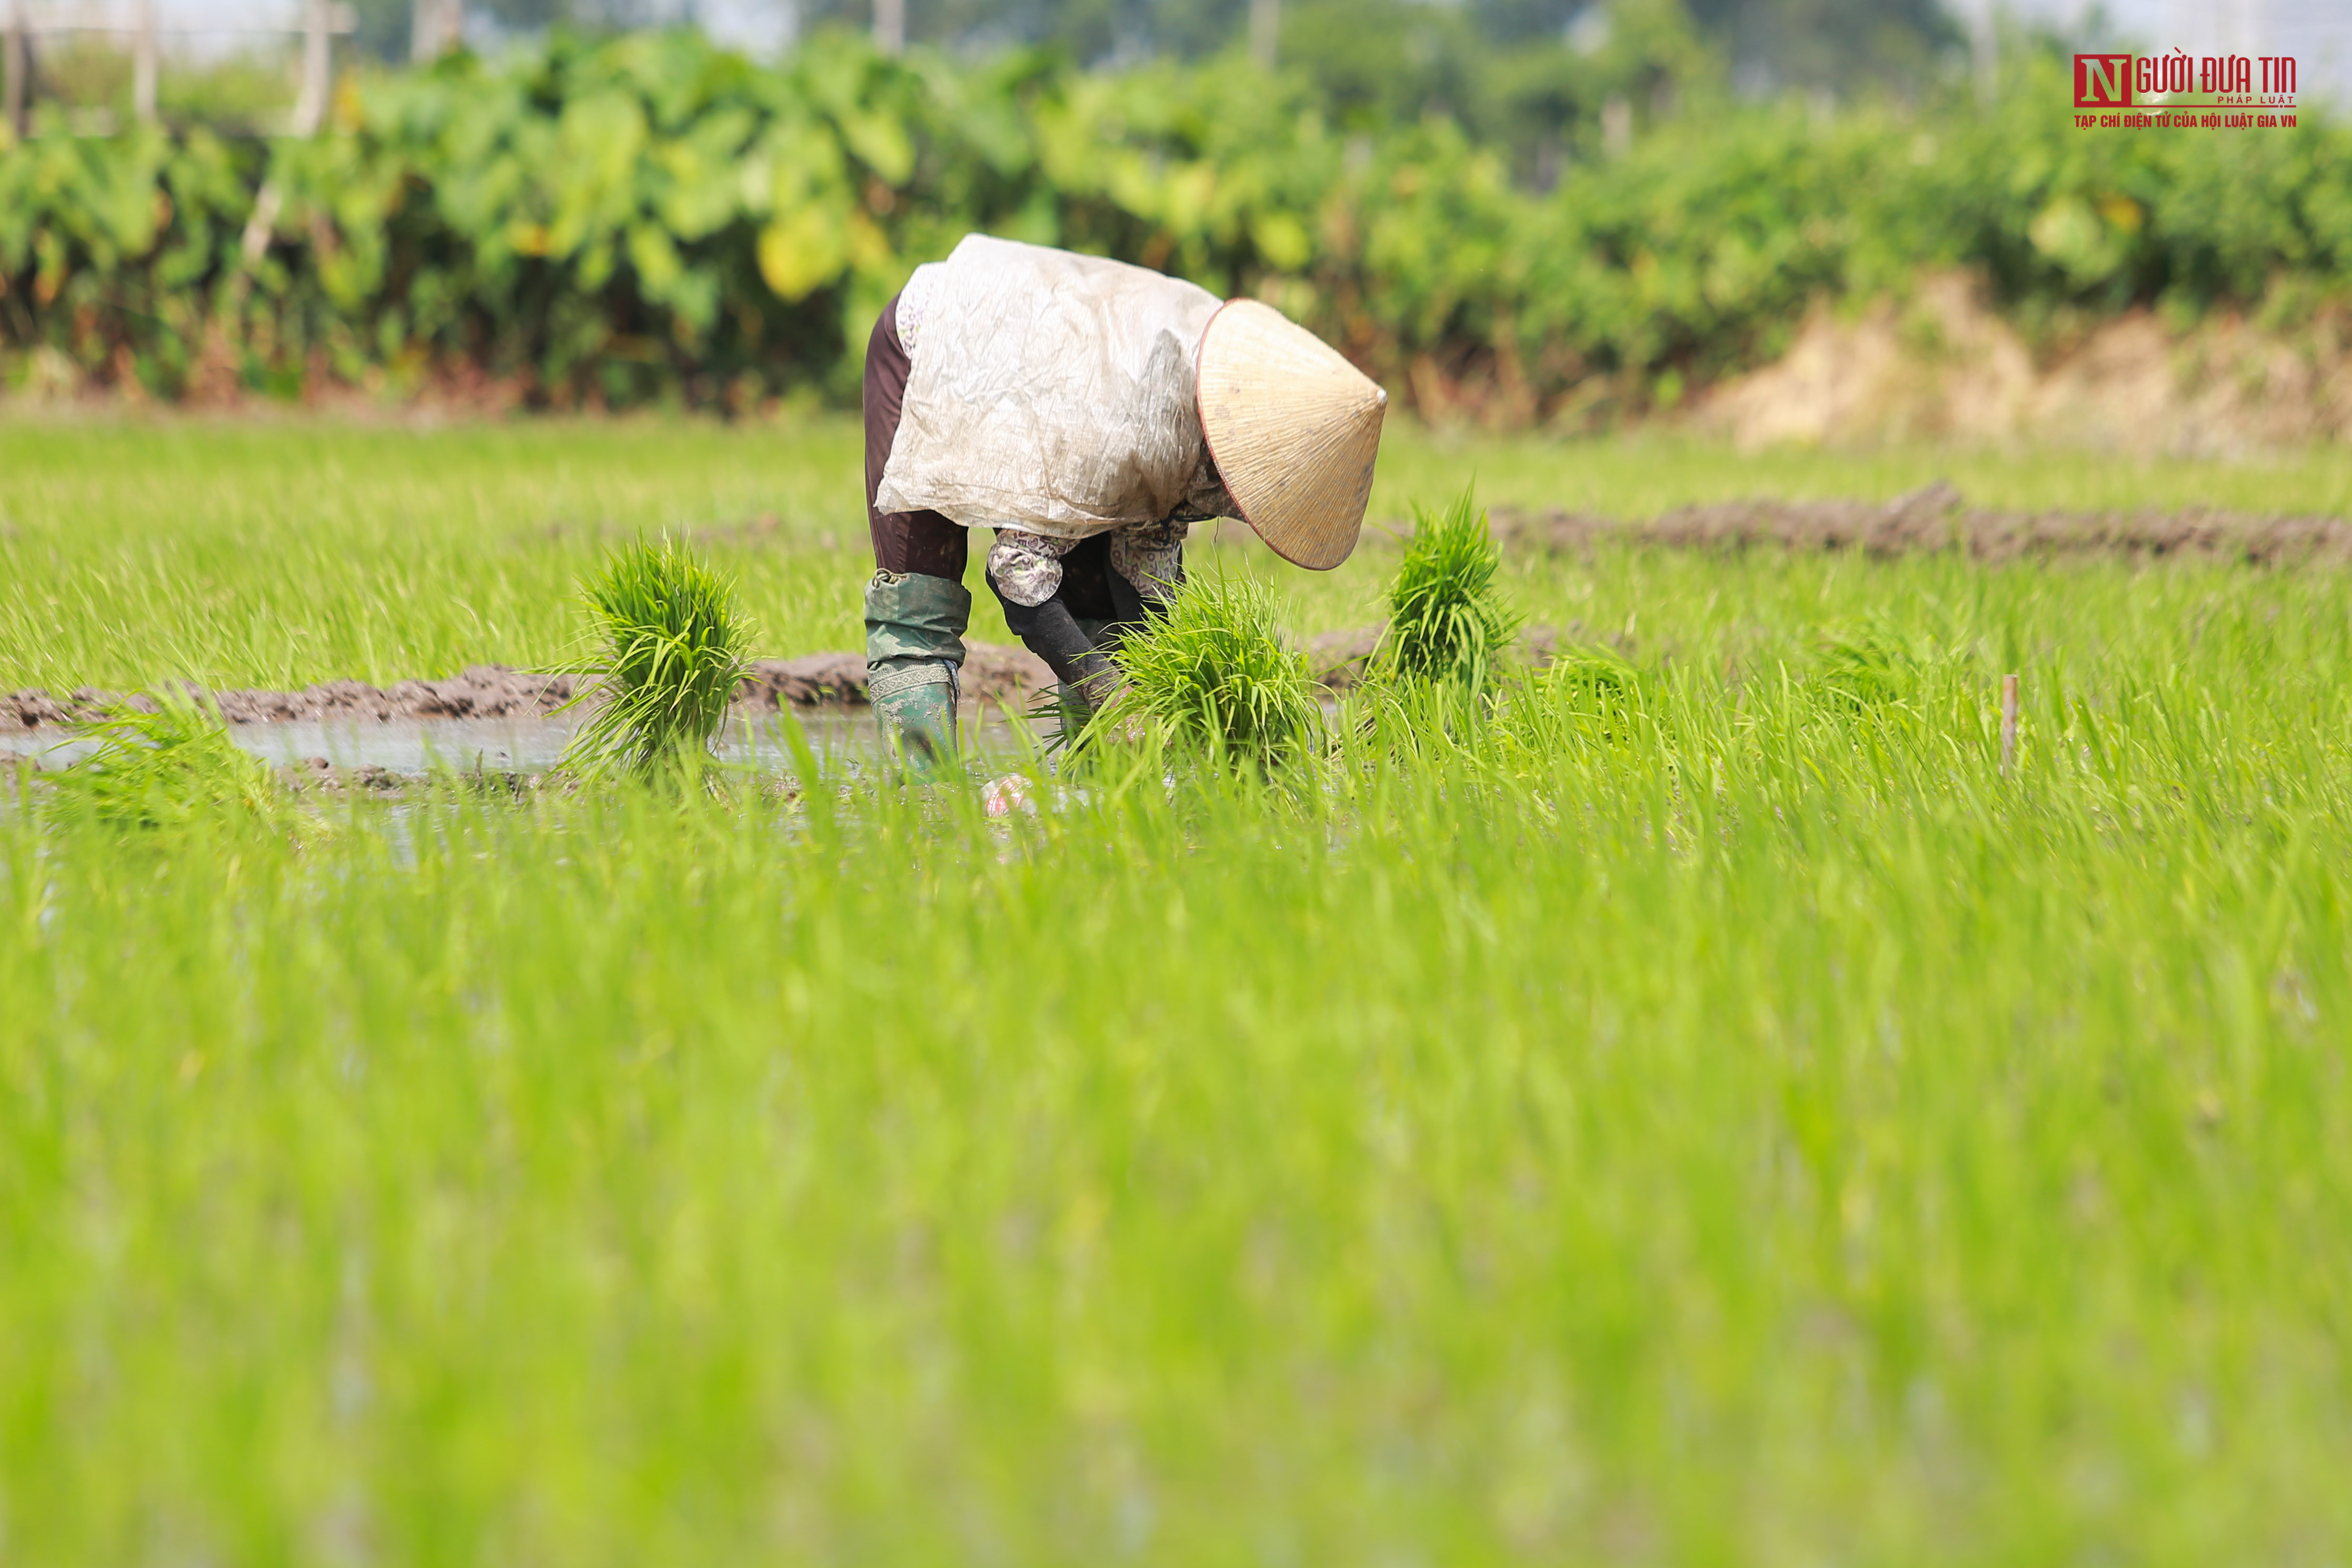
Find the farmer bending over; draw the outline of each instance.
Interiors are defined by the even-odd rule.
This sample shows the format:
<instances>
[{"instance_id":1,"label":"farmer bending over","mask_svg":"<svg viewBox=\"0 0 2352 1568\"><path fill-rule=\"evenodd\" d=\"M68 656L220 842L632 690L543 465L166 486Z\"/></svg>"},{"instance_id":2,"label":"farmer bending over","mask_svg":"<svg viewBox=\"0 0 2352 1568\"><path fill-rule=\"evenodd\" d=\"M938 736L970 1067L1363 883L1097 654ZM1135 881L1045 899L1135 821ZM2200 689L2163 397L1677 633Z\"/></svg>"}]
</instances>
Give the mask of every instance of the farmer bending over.
<instances>
[{"instance_id":1,"label":"farmer bending over","mask_svg":"<svg viewBox=\"0 0 2352 1568\"><path fill-rule=\"evenodd\" d=\"M1127 264L973 235L943 262L920 267L876 322L865 366L866 483L877 571L865 592L870 696L886 741L920 758L950 758L971 597L962 585L970 528L994 529L984 572L1012 629L1059 677L1064 701L1083 711L1099 706L1118 682L1106 651L1180 585L1188 525L1221 516L1243 519L1285 559L1315 570L1335 568L1353 550L1367 502L1386 394L1328 347L1264 303L1222 302L1194 285Z\"/></svg>"}]
</instances>

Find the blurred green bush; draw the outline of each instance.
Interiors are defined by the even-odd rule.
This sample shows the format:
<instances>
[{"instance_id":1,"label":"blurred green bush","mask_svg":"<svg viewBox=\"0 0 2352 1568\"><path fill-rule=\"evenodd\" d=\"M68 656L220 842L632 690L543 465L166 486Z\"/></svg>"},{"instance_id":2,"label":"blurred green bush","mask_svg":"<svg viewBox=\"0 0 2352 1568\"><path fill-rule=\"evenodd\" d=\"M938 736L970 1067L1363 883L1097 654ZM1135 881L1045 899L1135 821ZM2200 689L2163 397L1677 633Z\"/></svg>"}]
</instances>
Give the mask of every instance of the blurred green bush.
<instances>
[{"instance_id":1,"label":"blurred green bush","mask_svg":"<svg viewBox=\"0 0 2352 1568\"><path fill-rule=\"evenodd\" d=\"M939 54L887 60L851 34L820 34L771 69L676 33L565 41L494 63L456 56L428 69L348 81L324 133L310 140L230 141L203 130L78 138L54 121L0 151L0 352L172 398L225 382L288 393L321 376L399 392L443 377L496 377L536 404L745 406L794 388L850 396L870 320L910 270L973 229L1112 255L1273 300L1408 397L1465 386L1504 414L1536 418L1571 407L1639 408L1779 350L1811 300L1900 292L1927 267L1970 267L2029 329L2153 304L2189 316L2222 304L2311 312L2341 294L2352 259L2352 131L2333 124L2261 131L2077 131L2060 60L2020 60L1999 106L1822 108L1692 100L1650 123L1620 155L1581 148L1542 192L1514 177L1510 156L1440 117L1375 131L1341 131L1306 83L1231 61L1089 73L1045 50L960 63Z\"/></svg>"}]
</instances>

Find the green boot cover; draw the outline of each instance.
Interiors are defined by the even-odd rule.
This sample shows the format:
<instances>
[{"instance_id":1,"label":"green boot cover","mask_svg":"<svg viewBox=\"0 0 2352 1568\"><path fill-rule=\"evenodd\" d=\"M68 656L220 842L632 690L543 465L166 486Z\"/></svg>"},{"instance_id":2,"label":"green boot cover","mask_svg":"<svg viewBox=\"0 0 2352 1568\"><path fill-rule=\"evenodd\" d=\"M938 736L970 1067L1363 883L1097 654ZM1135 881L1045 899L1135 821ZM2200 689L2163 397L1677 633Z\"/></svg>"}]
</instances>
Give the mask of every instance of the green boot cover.
<instances>
[{"instance_id":1,"label":"green boot cover","mask_svg":"<svg viewBox=\"0 0 2352 1568\"><path fill-rule=\"evenodd\" d=\"M925 770L945 767L955 756L956 667L937 660L917 665L887 668L869 674L869 696L886 747Z\"/></svg>"},{"instance_id":2,"label":"green boot cover","mask_svg":"<svg viewBox=\"0 0 2352 1568\"><path fill-rule=\"evenodd\" d=\"M923 574L881 572L867 585L865 601L870 699L885 745L911 761L940 766L955 756L954 719L958 690L957 674L965 655L961 634L968 622L971 596L959 582Z\"/></svg>"}]
</instances>

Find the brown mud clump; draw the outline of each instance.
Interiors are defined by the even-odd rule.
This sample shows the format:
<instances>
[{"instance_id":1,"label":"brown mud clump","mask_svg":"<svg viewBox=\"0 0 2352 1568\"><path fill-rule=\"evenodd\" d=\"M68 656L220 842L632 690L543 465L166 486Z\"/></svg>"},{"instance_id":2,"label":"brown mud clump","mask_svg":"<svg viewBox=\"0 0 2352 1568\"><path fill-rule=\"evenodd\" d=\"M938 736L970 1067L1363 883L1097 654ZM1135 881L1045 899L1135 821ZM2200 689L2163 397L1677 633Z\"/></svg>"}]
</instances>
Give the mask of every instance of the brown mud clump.
<instances>
[{"instance_id":1,"label":"brown mud clump","mask_svg":"<svg viewBox=\"0 0 2352 1568\"><path fill-rule=\"evenodd\" d=\"M756 660L735 698L737 703L764 709L835 705L858 706L866 703L866 664L862 653L823 653L788 660ZM1034 693L1055 684L1055 676L1043 660L1023 648L970 643L959 681L964 701L988 706L1001 701L1022 705Z\"/></svg>"},{"instance_id":2,"label":"brown mud clump","mask_svg":"<svg viewBox=\"0 0 2352 1568\"><path fill-rule=\"evenodd\" d=\"M294 691L228 690L209 694L225 721L234 726L277 722L359 723L471 718L541 718L572 699L574 685L571 676L531 674L497 665L471 666L456 677L437 681L410 680L382 688L353 680L332 681ZM122 695L83 686L61 697L37 690L16 692L0 698L0 729L24 730L70 725L100 717L105 708L122 701L141 709L152 709L154 700L143 694Z\"/></svg>"},{"instance_id":3,"label":"brown mud clump","mask_svg":"<svg viewBox=\"0 0 2352 1568\"><path fill-rule=\"evenodd\" d=\"M1507 550L1576 551L1607 540L1682 549L1816 550L1853 549L1879 557L1957 550L1982 562L2080 556L2204 559L2266 565L2352 559L2352 523L2333 517L2250 514L2207 508L2137 512L2009 511L1970 507L1953 486L1940 482L1885 502L1741 500L1679 507L1643 523L1567 510L1538 514L1496 507L1492 520Z\"/></svg>"}]
</instances>

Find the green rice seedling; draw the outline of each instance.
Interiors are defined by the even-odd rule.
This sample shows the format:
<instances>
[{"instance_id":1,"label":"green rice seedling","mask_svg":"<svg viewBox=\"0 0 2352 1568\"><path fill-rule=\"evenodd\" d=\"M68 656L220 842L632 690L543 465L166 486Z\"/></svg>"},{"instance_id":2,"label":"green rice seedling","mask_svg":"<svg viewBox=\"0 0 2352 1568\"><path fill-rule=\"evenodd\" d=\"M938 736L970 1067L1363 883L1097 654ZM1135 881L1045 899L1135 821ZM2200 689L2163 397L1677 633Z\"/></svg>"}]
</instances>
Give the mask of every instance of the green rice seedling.
<instances>
[{"instance_id":1,"label":"green rice seedling","mask_svg":"<svg viewBox=\"0 0 2352 1568\"><path fill-rule=\"evenodd\" d=\"M736 607L734 582L665 536L659 542L639 541L613 556L583 591L601 645L576 670L596 683L583 697L597 706L564 755L564 768L589 775L625 771L644 779L707 760L737 685L748 667L749 627Z\"/></svg>"},{"instance_id":2,"label":"green rice seedling","mask_svg":"<svg viewBox=\"0 0 2352 1568\"><path fill-rule=\"evenodd\" d=\"M184 691L166 687L152 695L152 708L118 703L78 732L80 737L98 741L96 751L57 775L47 794L51 810L63 817L84 817L113 827L156 828L209 820L261 820L278 815L281 795L268 766L236 745L215 711Z\"/></svg>"},{"instance_id":3,"label":"green rice seedling","mask_svg":"<svg viewBox=\"0 0 2352 1568\"><path fill-rule=\"evenodd\" d=\"M1057 684L1035 692L1021 714L1033 734L1042 737L1042 753L1046 756L1072 751L1094 714L1068 695Z\"/></svg>"},{"instance_id":4,"label":"green rice seedling","mask_svg":"<svg viewBox=\"0 0 2352 1568\"><path fill-rule=\"evenodd\" d=\"M1868 711L1909 700L1918 694L1924 674L1934 661L1933 649L1881 616L1874 615L1824 631L1817 638L1815 650L1820 688L1832 705L1857 711Z\"/></svg>"},{"instance_id":5,"label":"green rice seedling","mask_svg":"<svg viewBox=\"0 0 2352 1568\"><path fill-rule=\"evenodd\" d=\"M1619 653L1604 647L1576 645L1559 649L1538 681L1541 687L1551 698L1569 702L1585 711L1606 712L1621 706L1628 698L1635 683L1634 666Z\"/></svg>"},{"instance_id":6,"label":"green rice seedling","mask_svg":"<svg viewBox=\"0 0 2352 1568\"><path fill-rule=\"evenodd\" d=\"M1308 752L1320 734L1322 718L1305 656L1282 646L1276 601L1271 589L1253 580L1203 574L1189 580L1166 610L1127 636L1113 654L1126 683L1072 746L1081 757L1110 737L1150 737L1262 773Z\"/></svg>"},{"instance_id":7,"label":"green rice seedling","mask_svg":"<svg viewBox=\"0 0 2352 1568\"><path fill-rule=\"evenodd\" d=\"M860 589L873 568L860 532L842 529L838 504L859 488L861 426L831 414L729 424L682 419L497 421L434 427L323 420L230 426L208 421L114 422L40 416L15 405L0 427L0 689L139 688L164 670L213 688L288 688L348 677L383 685L482 664L551 668L577 651L576 586L614 545L668 528L736 580L763 652L861 648ZM1946 476L1975 505L2010 509L2212 507L2283 515L2346 515L2352 507L2352 446L2335 443L2241 465L2216 460L2086 463L2071 454L1899 447L1863 455L1790 449L1750 455L1681 435L1594 443L1430 433L1398 423L1384 436L1370 517L1410 518L1409 497L1454 497L1475 470L1482 504L1636 517L1690 502L1743 497L1889 497ZM1961 559L1865 562L1844 556L1654 549L1611 538L1573 552L1513 549L1502 582L1532 621L1615 627L1637 609L1643 643L1669 638L1682 657L1722 660L1734 627L1705 608L1713 593L1743 607L1735 635L1741 654L1793 653L1816 625L1884 603L1889 580L1966 603L1981 574ZM1368 549L1331 573L1284 573L1286 612L1302 634L1356 628L1376 618L1394 558ZM2160 573L2147 589L2176 613L2198 614L2203 568ZM2006 600L1978 605L1970 622L1991 655L2018 609ZM969 635L975 643L1013 642L992 594L980 594Z\"/></svg>"},{"instance_id":8,"label":"green rice seedling","mask_svg":"<svg viewBox=\"0 0 2352 1568\"><path fill-rule=\"evenodd\" d=\"M1588 645L1571 645L1556 650L1548 668L1511 685L1503 711L1503 728L1515 742L1554 747L1618 743L1626 737L1641 704L1640 676L1633 664L1611 648Z\"/></svg>"},{"instance_id":9,"label":"green rice seedling","mask_svg":"<svg viewBox=\"0 0 2352 1568\"><path fill-rule=\"evenodd\" d=\"M1415 506L1416 528L1387 591L1388 626L1374 667L1392 679L1452 682L1475 693L1486 689L1496 661L1514 637L1520 617L1505 603L1494 581L1500 553L1484 513L1468 487L1441 514Z\"/></svg>"},{"instance_id":10,"label":"green rice seedling","mask_svg":"<svg viewBox=\"0 0 2352 1568\"><path fill-rule=\"evenodd\" d=\"M1303 1562L1708 1561L1747 1555L1934 1563L2300 1562L2352 1556L2352 1402L2340 1322L2352 1198L2352 570L2105 559L1988 568L1966 557L1679 550L1607 541L1512 562L1511 590L1541 621L1625 629L1631 679L1594 650L1496 688L1492 717L1391 747L1342 731L1340 759L1280 793L1199 768L1172 793L1149 746L1001 818L973 791L877 788L849 773L787 791L351 792L315 846L271 831L125 834L0 805L0 1508L12 1564L369 1554L386 1561L1110 1562L1165 1568L1283 1552ZM625 525L659 523L686 487L674 454L636 449L670 494L608 466L635 427L501 425L446 439L564 457L482 464L481 539L426 560L394 526L275 532L284 467L223 475L213 572L133 455L185 442L257 454L396 444L346 503L446 528L468 491L397 434L135 423L104 444L79 421L1 433L0 655L51 688L173 667L221 685L552 657L562 588L583 566L523 533L610 483ZM1606 443L1528 447L1569 479L1512 500L1580 505L1577 474L1613 466L1673 505L1796 462L1843 464L1817 492L1863 493L1905 457L1715 458L1696 471ZM1923 657L1916 695L1861 715L1825 691L1819 635L1877 615ZM1360 625L1382 586L1368 559L1288 588L1286 622ZM757 602L780 648L851 647L846 626ZM2021 743L2000 767L1999 675L2021 675ZM1459 686L1394 688L1400 714L1465 710ZM303 601L261 570L290 537ZM822 751L784 725L804 785ZM474 632L432 583L465 581ZM810 587L855 605L853 570ZM2070 463L2102 485L2143 470Z\"/></svg>"}]
</instances>

